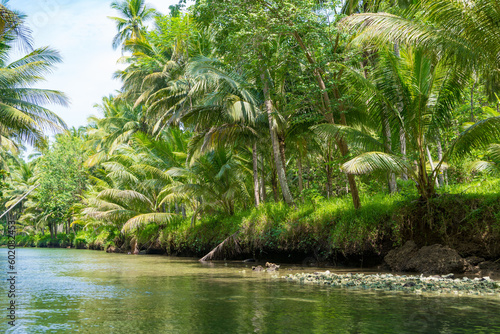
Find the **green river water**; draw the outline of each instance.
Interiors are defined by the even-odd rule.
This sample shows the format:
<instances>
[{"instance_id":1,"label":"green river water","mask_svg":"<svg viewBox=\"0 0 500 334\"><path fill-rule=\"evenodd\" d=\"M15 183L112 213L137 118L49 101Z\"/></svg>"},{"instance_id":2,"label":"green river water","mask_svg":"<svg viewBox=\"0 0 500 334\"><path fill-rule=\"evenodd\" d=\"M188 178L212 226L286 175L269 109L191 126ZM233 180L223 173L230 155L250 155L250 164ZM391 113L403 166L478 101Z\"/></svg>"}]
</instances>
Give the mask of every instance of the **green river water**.
<instances>
[{"instance_id":1,"label":"green river water","mask_svg":"<svg viewBox=\"0 0 500 334\"><path fill-rule=\"evenodd\" d=\"M500 333L500 297L435 296L377 291L364 291L296 284L272 278L270 273L252 272L251 265L233 262L202 264L195 259L177 258L162 256L139 256L70 249L39 249L17 248L16 253L16 327L7 324L8 286L3 278L0 300L2 310L0 332L13 333ZM7 251L4 247L0 252L0 261L4 277L7 276ZM292 271L283 265L279 274L284 275ZM316 269L307 268L301 271L312 271Z\"/></svg>"}]
</instances>

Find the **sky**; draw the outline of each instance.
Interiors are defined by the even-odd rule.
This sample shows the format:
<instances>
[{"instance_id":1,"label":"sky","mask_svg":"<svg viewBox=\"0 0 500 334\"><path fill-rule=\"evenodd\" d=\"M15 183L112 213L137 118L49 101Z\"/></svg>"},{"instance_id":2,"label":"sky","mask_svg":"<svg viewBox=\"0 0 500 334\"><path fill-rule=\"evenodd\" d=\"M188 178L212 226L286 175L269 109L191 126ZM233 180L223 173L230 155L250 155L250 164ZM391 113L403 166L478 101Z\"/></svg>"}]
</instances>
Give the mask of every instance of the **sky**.
<instances>
[{"instance_id":1,"label":"sky","mask_svg":"<svg viewBox=\"0 0 500 334\"><path fill-rule=\"evenodd\" d=\"M27 15L27 25L33 31L32 35L35 43L35 48L49 46L59 51L63 57L63 61L51 74L46 76L47 80L38 86L42 88L60 90L70 98L71 104L68 108L51 105L47 107L58 114L70 128L85 125L90 115L102 116L93 106L101 101L103 97L113 93L121 87L120 81L112 79L112 73L123 66L116 63L121 55L120 50L112 50L112 40L117 31L115 23L106 16L117 16L117 12L110 8L111 0L10 0L7 5L10 9L19 11ZM163 13L168 13L168 7L179 2L176 0L146 0L147 4ZM20 53L13 56L20 58Z\"/></svg>"}]
</instances>

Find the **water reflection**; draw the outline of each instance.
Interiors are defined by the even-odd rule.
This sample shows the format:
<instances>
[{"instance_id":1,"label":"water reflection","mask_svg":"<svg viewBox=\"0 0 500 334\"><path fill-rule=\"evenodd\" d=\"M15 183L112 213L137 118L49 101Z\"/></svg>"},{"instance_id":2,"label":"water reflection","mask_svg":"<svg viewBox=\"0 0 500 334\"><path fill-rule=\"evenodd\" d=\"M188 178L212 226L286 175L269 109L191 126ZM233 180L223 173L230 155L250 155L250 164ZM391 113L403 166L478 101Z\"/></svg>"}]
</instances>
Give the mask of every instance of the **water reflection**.
<instances>
[{"instance_id":1,"label":"water reflection","mask_svg":"<svg viewBox=\"0 0 500 334\"><path fill-rule=\"evenodd\" d=\"M20 305L18 311L19 320L15 329L21 333L67 333L71 332L90 333L479 333L500 333L500 300L496 297L435 297L393 293L347 290L315 286L304 286L272 279L270 274L251 272L251 264L233 264L215 263L207 266L191 259L181 259L158 256L133 256L81 250L52 249L20 249L17 263L19 276L17 301ZM0 254L2 268L6 267L5 249ZM6 293L2 293L0 300L3 306L8 302ZM10 330L6 320L0 324L0 330Z\"/></svg>"}]
</instances>

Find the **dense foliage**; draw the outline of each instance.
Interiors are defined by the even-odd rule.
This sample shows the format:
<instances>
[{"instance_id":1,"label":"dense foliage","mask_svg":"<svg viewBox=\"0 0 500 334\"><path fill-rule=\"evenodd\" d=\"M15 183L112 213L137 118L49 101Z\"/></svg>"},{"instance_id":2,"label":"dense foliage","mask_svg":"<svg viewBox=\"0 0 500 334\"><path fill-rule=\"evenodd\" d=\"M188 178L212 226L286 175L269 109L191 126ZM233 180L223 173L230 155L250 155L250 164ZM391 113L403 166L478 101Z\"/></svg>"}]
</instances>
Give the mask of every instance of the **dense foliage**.
<instances>
[{"instance_id":1,"label":"dense foliage","mask_svg":"<svg viewBox=\"0 0 500 334\"><path fill-rule=\"evenodd\" d=\"M123 51L119 61L127 65L114 76L123 83L120 93L106 97L95 107L101 114L90 118L88 125L55 137L55 142L29 163L22 162L13 147L28 139L42 146L41 127L59 129L64 123L39 104L49 102L65 103L65 97L59 92L26 88L60 59L57 52L46 49L32 51L27 57L8 65L2 58L0 91L2 162L6 171L2 176L2 200L9 208L31 185L40 185L16 210L27 244L37 244L47 230L53 240L60 231L69 239L55 242L133 248L160 246L170 250L186 248L186 242L215 234L205 245L241 230L254 250L282 240L284 244L297 241L351 247L358 243L379 242L385 237L401 240L414 228L395 218L398 203L432 203L441 195L472 180L487 179L498 173L500 136L498 39L499 1L324 1L302 0L290 1L198 0L187 9L183 0L166 15L159 14L143 1L125 0L111 4L116 13L117 34L110 45ZM7 54L12 40L21 38L22 15L11 12L19 21L13 21L11 31L5 31L0 53ZM321 242L308 239L307 235L323 235ZM270 230L264 225L273 218ZM300 244L289 246L300 251ZM265 233L275 233L268 240Z\"/></svg>"}]
</instances>

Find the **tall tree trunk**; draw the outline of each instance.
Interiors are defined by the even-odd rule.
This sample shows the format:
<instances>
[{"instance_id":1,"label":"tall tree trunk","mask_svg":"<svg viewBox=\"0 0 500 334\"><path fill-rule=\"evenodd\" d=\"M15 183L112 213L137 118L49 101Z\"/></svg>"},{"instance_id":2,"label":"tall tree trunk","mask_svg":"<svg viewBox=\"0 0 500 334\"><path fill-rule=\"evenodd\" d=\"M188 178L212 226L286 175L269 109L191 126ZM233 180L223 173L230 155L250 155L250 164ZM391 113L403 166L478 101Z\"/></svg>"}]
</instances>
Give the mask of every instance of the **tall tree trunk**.
<instances>
[{"instance_id":1,"label":"tall tree trunk","mask_svg":"<svg viewBox=\"0 0 500 334\"><path fill-rule=\"evenodd\" d=\"M282 136L278 134L278 139L280 154L281 159L283 167L283 168L285 171L285 176L286 174L286 164L285 145L285 140Z\"/></svg>"},{"instance_id":2,"label":"tall tree trunk","mask_svg":"<svg viewBox=\"0 0 500 334\"><path fill-rule=\"evenodd\" d=\"M476 85L476 81L474 77L474 81L473 84L471 88L470 103L470 122L475 123L474 108L474 90Z\"/></svg>"},{"instance_id":3,"label":"tall tree trunk","mask_svg":"<svg viewBox=\"0 0 500 334\"><path fill-rule=\"evenodd\" d=\"M279 200L278 190L278 186L277 173L275 168L273 164L273 167L271 177L271 183L273 194L274 201L277 203Z\"/></svg>"},{"instance_id":4,"label":"tall tree trunk","mask_svg":"<svg viewBox=\"0 0 500 334\"><path fill-rule=\"evenodd\" d=\"M400 127L400 150L402 157L402 158L405 162L407 158L406 155L406 139L405 132L403 127ZM403 173L401 177L402 177L403 180L408 180L408 175L405 173Z\"/></svg>"},{"instance_id":5,"label":"tall tree trunk","mask_svg":"<svg viewBox=\"0 0 500 334\"><path fill-rule=\"evenodd\" d=\"M322 99L326 112L324 116L328 123L335 124L331 106L331 102L322 75L321 76L322 70L317 65L312 55L306 46L300 35L297 31L293 31L293 35L299 45L304 52L309 63L314 67L313 74L322 93ZM350 174L346 174L348 179L354 206L357 209L361 207L361 204L357 187L354 175ZM348 148L344 141L341 139L336 141L338 141L338 145L341 151L342 156L345 156L349 153ZM347 125L344 113L340 109L341 121L341 125ZM335 98L339 99L340 95Z\"/></svg>"},{"instance_id":6,"label":"tall tree trunk","mask_svg":"<svg viewBox=\"0 0 500 334\"><path fill-rule=\"evenodd\" d=\"M276 127L274 124L272 113L272 105L268 83L264 70L262 70L261 75L261 79L263 84L263 88L265 103L266 110L268 118L270 132L272 144L274 158L276 169L282 192L283 198L286 204L293 205L293 198L289 189L284 168L282 161L277 135Z\"/></svg>"},{"instance_id":7,"label":"tall tree trunk","mask_svg":"<svg viewBox=\"0 0 500 334\"><path fill-rule=\"evenodd\" d=\"M354 175L352 174L347 174L351 195L353 202L355 208L358 209L361 207L361 204L358 190ZM342 156L347 156L349 153L347 145L343 140L341 140L338 145L340 148ZM347 125L346 119L345 118L345 114L340 109L341 115L341 124L343 125Z\"/></svg>"},{"instance_id":8,"label":"tall tree trunk","mask_svg":"<svg viewBox=\"0 0 500 334\"><path fill-rule=\"evenodd\" d=\"M387 112L384 107L383 114L383 122L382 120L384 131L385 141L384 145L387 153L393 152L392 151L392 142L391 131L389 126L389 122ZM387 175L389 193L395 193L397 190L395 173L391 172L390 171Z\"/></svg>"},{"instance_id":9,"label":"tall tree trunk","mask_svg":"<svg viewBox=\"0 0 500 334\"><path fill-rule=\"evenodd\" d=\"M402 159L406 162L406 140L404 128L401 125L400 130L400 151L402 155ZM397 42L396 42L394 46L394 51L395 54L399 59L400 55L399 46ZM400 100L397 105L398 111L400 113L401 113L403 106L402 101ZM405 172L401 176L404 181L408 180L408 176ZM401 96L401 93L398 94Z\"/></svg>"},{"instance_id":10,"label":"tall tree trunk","mask_svg":"<svg viewBox=\"0 0 500 334\"><path fill-rule=\"evenodd\" d=\"M301 199L303 200L302 191L303 193L303 175L302 160L301 151L299 147L297 162L298 172L298 188Z\"/></svg>"},{"instance_id":11,"label":"tall tree trunk","mask_svg":"<svg viewBox=\"0 0 500 334\"><path fill-rule=\"evenodd\" d=\"M253 173L254 189L255 205L257 208L260 203L259 188L258 162L257 155L257 144L255 141L253 144L252 151L253 169Z\"/></svg>"},{"instance_id":12,"label":"tall tree trunk","mask_svg":"<svg viewBox=\"0 0 500 334\"><path fill-rule=\"evenodd\" d=\"M265 175L265 170L264 157L262 154L261 159L261 180L260 184L261 198L262 202L265 202L266 200L266 194Z\"/></svg>"},{"instance_id":13,"label":"tall tree trunk","mask_svg":"<svg viewBox=\"0 0 500 334\"><path fill-rule=\"evenodd\" d=\"M332 190L333 186L332 185L332 180L331 155L331 143L329 142L327 143L328 149L327 147L326 164L326 173L327 181L326 186L327 196L328 200L330 198L332 194Z\"/></svg>"}]
</instances>

